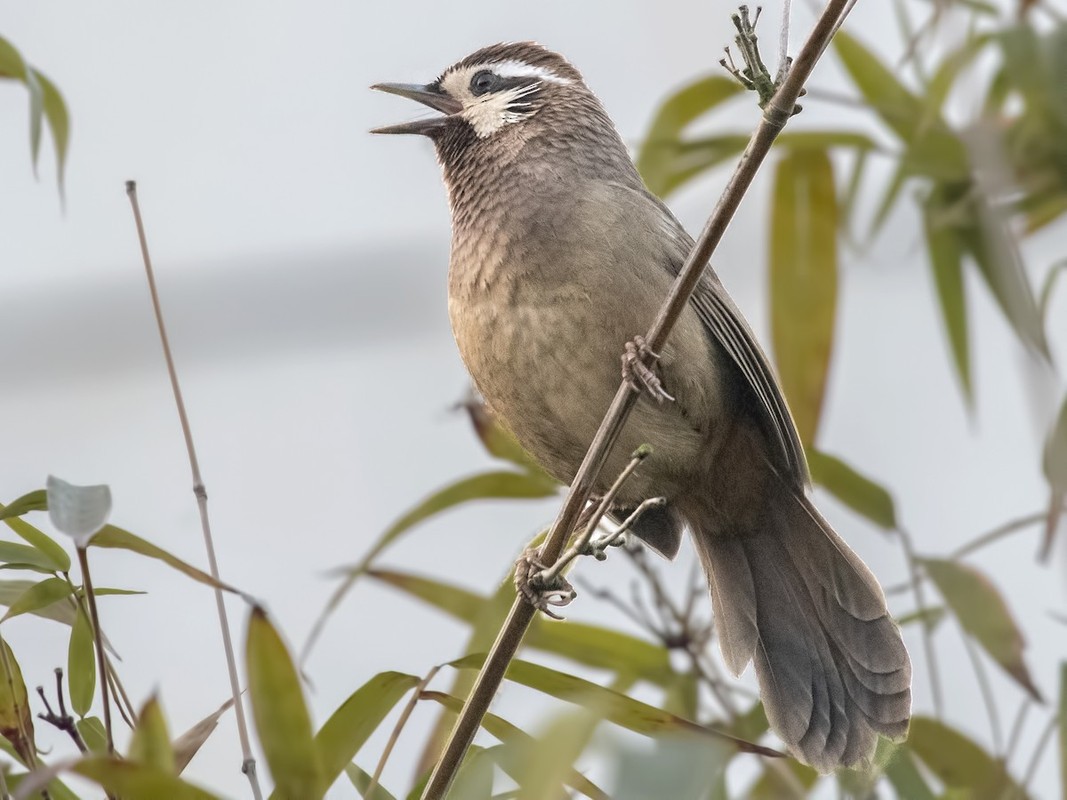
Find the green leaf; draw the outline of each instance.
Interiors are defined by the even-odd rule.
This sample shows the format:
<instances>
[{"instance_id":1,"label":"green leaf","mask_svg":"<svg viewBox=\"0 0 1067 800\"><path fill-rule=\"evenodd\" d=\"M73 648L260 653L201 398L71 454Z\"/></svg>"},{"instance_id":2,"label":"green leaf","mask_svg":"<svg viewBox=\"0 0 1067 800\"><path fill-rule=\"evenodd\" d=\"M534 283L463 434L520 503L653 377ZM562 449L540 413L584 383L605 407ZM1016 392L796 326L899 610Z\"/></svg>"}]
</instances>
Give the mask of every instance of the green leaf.
<instances>
[{"instance_id":1,"label":"green leaf","mask_svg":"<svg viewBox=\"0 0 1067 800\"><path fill-rule=\"evenodd\" d=\"M52 136L56 159L57 180L60 196L64 194L65 169L70 137L70 119L66 104L61 93L52 81L39 71L33 70L42 96L42 108L45 120Z\"/></svg>"},{"instance_id":2,"label":"green leaf","mask_svg":"<svg viewBox=\"0 0 1067 800\"><path fill-rule=\"evenodd\" d=\"M385 717L405 694L420 683L420 677L396 672L383 672L370 679L347 699L331 716L315 736L315 745L318 751L325 786L329 788L356 755L369 737L381 724Z\"/></svg>"},{"instance_id":3,"label":"green leaf","mask_svg":"<svg viewBox=\"0 0 1067 800\"><path fill-rule=\"evenodd\" d=\"M971 227L964 233L963 244L977 265L981 274L1006 318L1022 342L1044 356L1048 357L1048 346L1038 305L1018 249L1018 243L1002 213L994 208L981 194L975 194L973 200L976 207L976 216Z\"/></svg>"},{"instance_id":4,"label":"green leaf","mask_svg":"<svg viewBox=\"0 0 1067 800\"><path fill-rule=\"evenodd\" d=\"M966 296L963 275L963 259L965 252L965 244L954 226L946 224L949 200L941 190L935 189L924 204L923 213L924 230L929 258L941 311L942 320L948 337L957 374L969 405L973 401L973 396Z\"/></svg>"},{"instance_id":5,"label":"green leaf","mask_svg":"<svg viewBox=\"0 0 1067 800\"><path fill-rule=\"evenodd\" d=\"M897 528L894 502L889 492L880 485L858 472L839 458L824 452L809 448L806 453L813 481L827 490L845 505L882 528L890 530Z\"/></svg>"},{"instance_id":6,"label":"green leaf","mask_svg":"<svg viewBox=\"0 0 1067 800\"><path fill-rule=\"evenodd\" d=\"M78 719L75 723L79 733L91 752L100 755L107 755L107 743L106 730L100 718L93 716Z\"/></svg>"},{"instance_id":7,"label":"green leaf","mask_svg":"<svg viewBox=\"0 0 1067 800\"><path fill-rule=\"evenodd\" d=\"M486 713L480 723L482 728L504 744L517 746L521 750L525 750L535 745L537 741L532 736L506 720L492 713ZM594 800L608 800L607 795L578 771L571 769L562 779L567 785ZM452 712L459 714L464 702L454 695L433 691L423 691L420 699L436 701ZM517 766L512 759L500 759L501 767L517 780Z\"/></svg>"},{"instance_id":8,"label":"green leaf","mask_svg":"<svg viewBox=\"0 0 1067 800\"><path fill-rule=\"evenodd\" d=\"M353 763L345 766L345 773L362 798L366 798L366 800L396 800L394 795L385 790L381 785L377 785L372 793L368 795L367 791L370 786L372 776L366 772L357 765Z\"/></svg>"},{"instance_id":9,"label":"green leaf","mask_svg":"<svg viewBox=\"0 0 1067 800\"><path fill-rule=\"evenodd\" d=\"M5 524L9 527L21 538L43 554L51 565L53 571L68 572L71 567L71 561L68 553L62 546L41 531L20 518L9 518L4 520Z\"/></svg>"},{"instance_id":10,"label":"green leaf","mask_svg":"<svg viewBox=\"0 0 1067 800\"><path fill-rule=\"evenodd\" d=\"M24 765L31 766L35 765L36 748L35 744L33 718L27 691L19 664L13 652L5 641L0 638L0 733L12 746Z\"/></svg>"},{"instance_id":11,"label":"green leaf","mask_svg":"<svg viewBox=\"0 0 1067 800\"><path fill-rule=\"evenodd\" d=\"M733 754L733 749L719 742L711 745L702 737L676 734L658 737L652 752L645 750L624 752L618 760L618 769L612 796L617 800L646 800L650 798L669 798L673 800L702 800L707 797L708 789L718 781Z\"/></svg>"},{"instance_id":12,"label":"green leaf","mask_svg":"<svg viewBox=\"0 0 1067 800\"><path fill-rule=\"evenodd\" d=\"M26 494L13 501L5 507L0 504L0 519L5 519L21 516L32 511L47 510L47 495L46 490L40 489Z\"/></svg>"},{"instance_id":13,"label":"green leaf","mask_svg":"<svg viewBox=\"0 0 1067 800\"><path fill-rule=\"evenodd\" d=\"M246 658L248 673L248 686L258 737L276 786L273 796L281 800L319 800L325 791L318 751L312 736L311 722L297 672L284 643L262 609L256 606L251 612L246 643Z\"/></svg>"},{"instance_id":14,"label":"green leaf","mask_svg":"<svg viewBox=\"0 0 1067 800\"><path fill-rule=\"evenodd\" d=\"M925 779L917 767L911 754L907 747L899 746L896 750L885 770L886 777L899 798L910 800L936 800L936 796L927 784Z\"/></svg>"},{"instance_id":15,"label":"green leaf","mask_svg":"<svg viewBox=\"0 0 1067 800\"><path fill-rule=\"evenodd\" d=\"M487 451L494 457L514 464L542 478L547 482L555 482L520 445L512 433L499 422L491 413L484 402L480 398L472 397L462 403L476 434Z\"/></svg>"},{"instance_id":16,"label":"green leaf","mask_svg":"<svg viewBox=\"0 0 1067 800\"><path fill-rule=\"evenodd\" d=\"M222 590L240 594L238 590L231 586L215 579L207 573L189 564L157 546L123 529L110 525L106 525L90 540L90 546L111 549L123 549L161 561L178 571L197 581Z\"/></svg>"},{"instance_id":17,"label":"green leaf","mask_svg":"<svg viewBox=\"0 0 1067 800\"><path fill-rule=\"evenodd\" d=\"M1024 799L1026 795L1007 773L1002 763L960 732L936 720L921 716L912 717L906 748L912 751L947 788L969 790L968 800L999 800L1005 797Z\"/></svg>"},{"instance_id":18,"label":"green leaf","mask_svg":"<svg viewBox=\"0 0 1067 800\"><path fill-rule=\"evenodd\" d=\"M306 658L324 627L327 619L339 605L355 583L365 572L379 555L399 537L418 524L446 510L470 501L486 499L535 499L553 496L559 491L559 484L549 478L526 472L499 471L479 474L461 479L436 491L398 519L383 533L359 562L339 569L344 578L332 595L315 623L302 652L302 660Z\"/></svg>"},{"instance_id":19,"label":"green leaf","mask_svg":"<svg viewBox=\"0 0 1067 800\"><path fill-rule=\"evenodd\" d=\"M53 577L44 580L31 586L10 605L8 611L0 620L1 622L13 617L45 608L71 595L72 591L71 585L64 579Z\"/></svg>"},{"instance_id":20,"label":"green leaf","mask_svg":"<svg viewBox=\"0 0 1067 800\"><path fill-rule=\"evenodd\" d=\"M947 610L942 606L934 606L916 610L896 618L897 625L902 627L916 622L924 625L928 630L933 631L945 618L947 614Z\"/></svg>"},{"instance_id":21,"label":"green leaf","mask_svg":"<svg viewBox=\"0 0 1067 800\"><path fill-rule=\"evenodd\" d=\"M448 795L465 800L491 800L494 774L493 768L496 754L489 751L497 748L486 749L476 745L471 744L458 771L452 788Z\"/></svg>"},{"instance_id":22,"label":"green leaf","mask_svg":"<svg viewBox=\"0 0 1067 800\"><path fill-rule=\"evenodd\" d=\"M31 568L48 573L56 572L56 567L53 561L49 556L32 546L4 541L0 541L0 562L11 565L18 565L11 567L17 569ZM11 519L4 522L11 522Z\"/></svg>"},{"instance_id":23,"label":"green leaf","mask_svg":"<svg viewBox=\"0 0 1067 800\"><path fill-rule=\"evenodd\" d=\"M98 756L94 756L78 761L70 770L95 782L110 793L126 800L159 800L163 798L170 800L220 800L217 796L183 781L176 776L151 765Z\"/></svg>"},{"instance_id":24,"label":"green leaf","mask_svg":"<svg viewBox=\"0 0 1067 800\"><path fill-rule=\"evenodd\" d=\"M72 708L79 716L83 716L90 710L95 692L97 675L92 626L83 609L79 608L71 632L68 651L67 679Z\"/></svg>"},{"instance_id":25,"label":"green leaf","mask_svg":"<svg viewBox=\"0 0 1067 800\"><path fill-rule=\"evenodd\" d=\"M491 647L515 600L515 588L510 576L499 584L496 591L488 601L482 605L478 615L471 625L471 635L460 652L467 654L486 652ZM455 713L444 707L432 729L415 770L416 774L428 774L437 761L454 721ZM448 693L456 697L468 697L476 677L473 670L457 670ZM540 542L535 539L534 546ZM544 537L543 531L539 539Z\"/></svg>"},{"instance_id":26,"label":"green leaf","mask_svg":"<svg viewBox=\"0 0 1067 800\"><path fill-rule=\"evenodd\" d=\"M966 632L972 636L994 661L1000 665L1024 690L1041 703L1042 698L1031 678L1023 657L1024 639L1000 593L986 576L971 566L954 561L938 559L920 559L921 564Z\"/></svg>"},{"instance_id":27,"label":"green leaf","mask_svg":"<svg viewBox=\"0 0 1067 800\"><path fill-rule=\"evenodd\" d=\"M777 166L771 220L771 237L769 266L772 343L779 375L802 442L808 446L814 442L820 418L833 342L836 312L837 284L837 243L838 213L832 164L825 150L796 150L782 158Z\"/></svg>"},{"instance_id":28,"label":"green leaf","mask_svg":"<svg viewBox=\"0 0 1067 800\"><path fill-rule=\"evenodd\" d=\"M671 666L669 655L663 647L633 636L602 627L570 621L559 623L536 616L524 641L527 646L567 658L589 667L629 674L665 688L674 684L679 676ZM388 570L370 570L368 575L423 601L460 620L472 625L478 621L486 605L491 599L462 588L432 579Z\"/></svg>"},{"instance_id":29,"label":"green leaf","mask_svg":"<svg viewBox=\"0 0 1067 800\"><path fill-rule=\"evenodd\" d=\"M603 716L597 708L584 708L573 712L561 714L551 721L542 733L532 741L518 742L500 750L498 762L520 787L519 800L541 800L566 796L564 787L574 770L573 765L586 749ZM707 742L703 742L705 754L708 748Z\"/></svg>"},{"instance_id":30,"label":"green leaf","mask_svg":"<svg viewBox=\"0 0 1067 800\"><path fill-rule=\"evenodd\" d=\"M75 616L75 607L72 601L58 603L32 612L34 615L53 620L69 626L74 624ZM0 606L9 606L31 587L35 585L36 581L22 580L12 580L8 581L0 581Z\"/></svg>"},{"instance_id":31,"label":"green leaf","mask_svg":"<svg viewBox=\"0 0 1067 800\"><path fill-rule=\"evenodd\" d=\"M844 31L840 31L833 37L833 44L844 68L868 105L905 144L904 160L908 173L946 180L965 180L969 173L969 164L964 144L946 125L937 108L928 106L922 99L907 88L875 55L856 39Z\"/></svg>"},{"instance_id":32,"label":"green leaf","mask_svg":"<svg viewBox=\"0 0 1067 800\"><path fill-rule=\"evenodd\" d=\"M174 754L175 770L180 775L207 739L214 731L222 714L234 705L233 697L223 703L217 710L200 721L173 741L172 748Z\"/></svg>"},{"instance_id":33,"label":"green leaf","mask_svg":"<svg viewBox=\"0 0 1067 800\"><path fill-rule=\"evenodd\" d=\"M698 733L714 739L731 743L737 750L775 757L782 756L779 752L687 720L631 698L626 695L575 676L534 663L516 659L509 665L506 675L507 679L565 701L602 710L605 718L615 724L646 736L677 733ZM484 660L484 655L476 654L451 663L456 669L477 669Z\"/></svg>"},{"instance_id":34,"label":"green leaf","mask_svg":"<svg viewBox=\"0 0 1067 800\"><path fill-rule=\"evenodd\" d=\"M1067 499L1067 397L1065 397L1056 421L1046 440L1043 455L1043 471L1050 488L1050 501L1041 556L1044 560L1051 551L1054 536Z\"/></svg>"},{"instance_id":35,"label":"green leaf","mask_svg":"<svg viewBox=\"0 0 1067 800\"><path fill-rule=\"evenodd\" d=\"M130 741L128 759L155 768L164 772L176 775L175 757L162 708L156 696L152 696L142 708Z\"/></svg>"},{"instance_id":36,"label":"green leaf","mask_svg":"<svg viewBox=\"0 0 1067 800\"><path fill-rule=\"evenodd\" d=\"M664 197L671 189L672 164L682 132L689 124L725 101L741 93L744 89L736 81L721 75L713 75L695 81L668 97L654 115L650 129L637 154L636 165L650 191Z\"/></svg>"}]
</instances>

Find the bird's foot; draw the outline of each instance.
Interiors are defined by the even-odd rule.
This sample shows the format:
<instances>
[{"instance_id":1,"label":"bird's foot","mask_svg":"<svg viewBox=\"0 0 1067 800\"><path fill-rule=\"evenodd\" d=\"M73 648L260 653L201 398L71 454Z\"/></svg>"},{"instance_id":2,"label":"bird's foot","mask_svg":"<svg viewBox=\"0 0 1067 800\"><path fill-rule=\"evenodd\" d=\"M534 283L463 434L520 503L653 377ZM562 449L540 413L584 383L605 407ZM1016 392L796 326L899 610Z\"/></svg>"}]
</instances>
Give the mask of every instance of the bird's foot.
<instances>
[{"instance_id":1,"label":"bird's foot","mask_svg":"<svg viewBox=\"0 0 1067 800\"><path fill-rule=\"evenodd\" d=\"M527 602L553 619L561 620L564 618L552 610L553 607L562 607L571 603L577 594L570 583L561 575L556 575L547 583L543 576L547 568L538 560L539 550L532 547L526 549L515 563L514 583L517 590Z\"/></svg>"},{"instance_id":2,"label":"bird's foot","mask_svg":"<svg viewBox=\"0 0 1067 800\"><path fill-rule=\"evenodd\" d=\"M661 356L651 350L642 336L635 336L633 340L626 343L624 353L621 358L622 362L622 377L636 390L645 390L655 400L660 403L667 399L673 402L674 398L665 391L659 378L651 367L644 362L646 357L656 362Z\"/></svg>"}]
</instances>

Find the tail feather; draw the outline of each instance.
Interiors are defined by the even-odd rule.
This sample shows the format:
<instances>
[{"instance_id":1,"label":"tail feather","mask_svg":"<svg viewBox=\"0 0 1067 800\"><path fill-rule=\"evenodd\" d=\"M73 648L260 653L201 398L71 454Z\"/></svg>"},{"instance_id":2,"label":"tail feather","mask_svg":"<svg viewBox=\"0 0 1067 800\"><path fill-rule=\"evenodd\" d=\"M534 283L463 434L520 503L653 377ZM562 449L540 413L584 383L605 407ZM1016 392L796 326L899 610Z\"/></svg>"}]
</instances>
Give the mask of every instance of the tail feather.
<instances>
[{"instance_id":1,"label":"tail feather","mask_svg":"<svg viewBox=\"0 0 1067 800\"><path fill-rule=\"evenodd\" d=\"M889 615L881 589L872 573L834 532L800 491L782 484L771 496L758 530L725 530L712 513L688 514L700 559L707 573L723 658L736 675L753 659L767 716L772 728L801 759L823 772L860 762L871 756L879 734L896 739L906 734L910 713L910 662L897 627Z\"/></svg>"}]
</instances>

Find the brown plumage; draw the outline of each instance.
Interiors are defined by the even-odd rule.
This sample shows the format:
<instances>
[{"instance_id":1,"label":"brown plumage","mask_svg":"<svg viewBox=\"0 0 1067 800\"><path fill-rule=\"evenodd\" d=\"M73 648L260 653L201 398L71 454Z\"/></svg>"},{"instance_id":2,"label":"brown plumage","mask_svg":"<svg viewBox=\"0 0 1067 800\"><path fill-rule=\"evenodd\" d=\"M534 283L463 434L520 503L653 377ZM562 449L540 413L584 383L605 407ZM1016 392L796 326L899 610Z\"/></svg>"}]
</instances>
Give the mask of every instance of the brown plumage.
<instances>
[{"instance_id":1,"label":"brown plumage","mask_svg":"<svg viewBox=\"0 0 1067 800\"><path fill-rule=\"evenodd\" d=\"M449 313L460 352L487 403L530 453L561 481L571 481L619 383L619 356L625 342L648 329L693 243L666 206L647 191L607 113L574 68L560 56L532 43L494 45L469 55L426 86L385 84L375 87L421 101L446 115L379 130L384 133L422 133L433 139L449 194L453 232L449 280ZM650 443L654 451L620 494L618 515L654 495L666 498L667 506L642 518L636 534L667 557L674 557L687 526L708 579L724 662L737 675L753 660L770 726L800 758L823 772L869 758L879 734L899 739L906 733L910 712L910 661L875 577L823 519L806 495L808 476L803 450L773 370L739 311L709 267L656 365L673 402L658 404L646 395L638 402L603 473L614 477L638 444Z\"/></svg>"}]
</instances>

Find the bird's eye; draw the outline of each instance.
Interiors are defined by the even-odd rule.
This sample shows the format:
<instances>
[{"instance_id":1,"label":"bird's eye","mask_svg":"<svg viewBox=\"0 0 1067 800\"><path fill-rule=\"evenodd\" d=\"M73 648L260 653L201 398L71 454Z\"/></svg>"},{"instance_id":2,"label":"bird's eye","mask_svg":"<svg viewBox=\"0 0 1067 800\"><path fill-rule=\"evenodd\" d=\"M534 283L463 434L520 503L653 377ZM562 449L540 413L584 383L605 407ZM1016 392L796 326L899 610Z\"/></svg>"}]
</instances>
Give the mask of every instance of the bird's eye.
<instances>
[{"instance_id":1,"label":"bird's eye","mask_svg":"<svg viewBox=\"0 0 1067 800\"><path fill-rule=\"evenodd\" d=\"M475 74L472 79L470 85L471 92L476 96L484 94L492 90L496 84L497 78L491 71L484 70Z\"/></svg>"}]
</instances>

